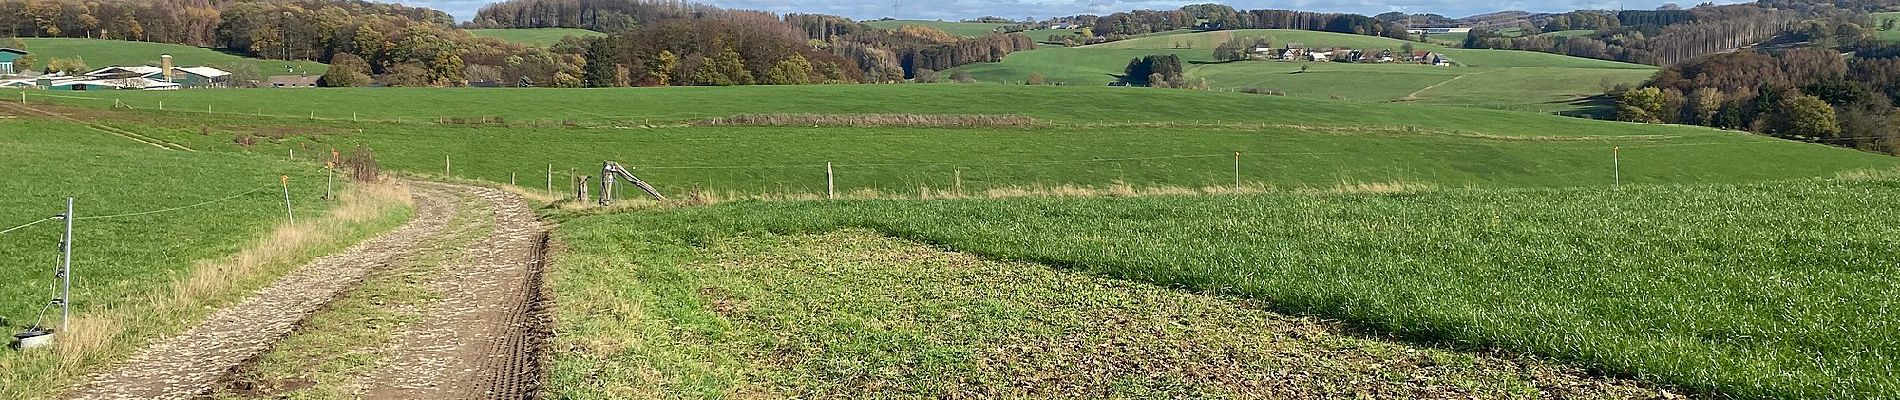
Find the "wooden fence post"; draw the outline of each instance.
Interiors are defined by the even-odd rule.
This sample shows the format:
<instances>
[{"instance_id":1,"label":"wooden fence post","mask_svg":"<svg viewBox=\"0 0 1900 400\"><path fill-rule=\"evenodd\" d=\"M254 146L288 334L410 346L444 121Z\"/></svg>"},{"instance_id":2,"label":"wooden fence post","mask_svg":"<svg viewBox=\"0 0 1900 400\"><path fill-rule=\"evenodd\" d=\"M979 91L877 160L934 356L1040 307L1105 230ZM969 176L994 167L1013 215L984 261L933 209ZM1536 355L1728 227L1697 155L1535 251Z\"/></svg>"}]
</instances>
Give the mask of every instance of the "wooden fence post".
<instances>
[{"instance_id":1,"label":"wooden fence post","mask_svg":"<svg viewBox=\"0 0 1900 400\"><path fill-rule=\"evenodd\" d=\"M835 180L833 170L832 162L827 162L826 167L828 199L836 199Z\"/></svg>"}]
</instances>

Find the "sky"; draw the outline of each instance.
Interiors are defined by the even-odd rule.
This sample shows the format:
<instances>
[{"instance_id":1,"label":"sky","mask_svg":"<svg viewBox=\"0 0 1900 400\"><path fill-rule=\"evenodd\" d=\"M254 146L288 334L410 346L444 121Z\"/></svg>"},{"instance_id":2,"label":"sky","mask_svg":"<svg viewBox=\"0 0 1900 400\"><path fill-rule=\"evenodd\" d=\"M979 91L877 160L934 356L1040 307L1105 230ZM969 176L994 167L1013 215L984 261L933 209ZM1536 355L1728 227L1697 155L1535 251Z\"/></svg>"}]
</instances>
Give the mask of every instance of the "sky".
<instances>
[{"instance_id":1,"label":"sky","mask_svg":"<svg viewBox=\"0 0 1900 400\"><path fill-rule=\"evenodd\" d=\"M781 13L810 13L840 15L861 20L875 19L894 16L903 19L945 20L952 21L990 15L1014 19L1093 14L1103 15L1115 12L1142 9L1175 9L1188 4L1216 2L1242 9L1283 9L1326 12L1345 12L1371 15L1393 11L1412 13L1432 13L1455 17L1509 10L1540 12L1559 12L1583 9L1652 9L1671 1L1661 0L1550 0L1538 1L1492 0L1246 0L1221 1L1199 0L1180 1L1172 0L703 0L697 2L729 8L759 10ZM394 0L400 3L428 7L452 13L458 20L468 20L484 5L497 0ZM1700 0L1677 2L1686 8L1698 4ZM1717 3L1736 3L1740 0L1724 0Z\"/></svg>"}]
</instances>

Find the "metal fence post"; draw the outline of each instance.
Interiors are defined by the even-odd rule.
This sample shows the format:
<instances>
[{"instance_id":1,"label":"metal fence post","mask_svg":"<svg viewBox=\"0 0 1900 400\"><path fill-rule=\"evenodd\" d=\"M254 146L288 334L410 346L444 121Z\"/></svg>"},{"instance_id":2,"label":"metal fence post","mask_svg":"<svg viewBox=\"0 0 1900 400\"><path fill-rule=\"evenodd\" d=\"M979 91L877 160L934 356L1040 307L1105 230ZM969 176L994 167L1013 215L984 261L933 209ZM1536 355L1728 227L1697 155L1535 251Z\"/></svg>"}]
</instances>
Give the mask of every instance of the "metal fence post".
<instances>
[{"instance_id":1,"label":"metal fence post","mask_svg":"<svg viewBox=\"0 0 1900 400\"><path fill-rule=\"evenodd\" d=\"M68 331L70 323L70 307L71 267L73 239L73 226L75 218L74 209L74 199L70 197L67 200L67 210L64 216L65 224L65 231L61 246L62 258L59 274L62 282L60 298L61 308L61 320L60 333L69 335Z\"/></svg>"}]
</instances>

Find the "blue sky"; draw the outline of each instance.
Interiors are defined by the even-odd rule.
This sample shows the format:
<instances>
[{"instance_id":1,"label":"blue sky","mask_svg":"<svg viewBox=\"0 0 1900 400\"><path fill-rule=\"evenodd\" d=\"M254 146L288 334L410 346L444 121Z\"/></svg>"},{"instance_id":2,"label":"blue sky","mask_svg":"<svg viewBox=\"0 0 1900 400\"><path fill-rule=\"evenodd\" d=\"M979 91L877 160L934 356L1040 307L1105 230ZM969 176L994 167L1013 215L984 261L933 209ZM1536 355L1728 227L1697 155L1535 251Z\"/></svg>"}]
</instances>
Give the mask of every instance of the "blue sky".
<instances>
[{"instance_id":1,"label":"blue sky","mask_svg":"<svg viewBox=\"0 0 1900 400\"><path fill-rule=\"evenodd\" d=\"M1186 4L1206 3L1211 1L1133 0L896 0L903 5L894 9L892 0L711 0L699 2L730 8L761 10L782 13L796 12L841 15L857 19L875 19L894 15L906 19L932 19L955 20L991 15L1015 19L1033 16L1037 18L1093 13L1103 14L1136 9L1173 9ZM1348 12L1370 15L1391 11L1415 13L1435 13L1455 17L1505 10L1519 10L1539 12L1556 12L1580 9L1651 9L1670 1L1650 0L1612 1L1598 0L1557 0L1535 1L1484 0L1238 0L1219 2L1243 9L1289 9L1309 11ZM394 0L400 3L430 7L451 13L459 20L468 20L480 7L494 0ZM1700 1L1678 1L1683 7L1690 7ZM1717 3L1735 3L1740 1L1724 0Z\"/></svg>"}]
</instances>

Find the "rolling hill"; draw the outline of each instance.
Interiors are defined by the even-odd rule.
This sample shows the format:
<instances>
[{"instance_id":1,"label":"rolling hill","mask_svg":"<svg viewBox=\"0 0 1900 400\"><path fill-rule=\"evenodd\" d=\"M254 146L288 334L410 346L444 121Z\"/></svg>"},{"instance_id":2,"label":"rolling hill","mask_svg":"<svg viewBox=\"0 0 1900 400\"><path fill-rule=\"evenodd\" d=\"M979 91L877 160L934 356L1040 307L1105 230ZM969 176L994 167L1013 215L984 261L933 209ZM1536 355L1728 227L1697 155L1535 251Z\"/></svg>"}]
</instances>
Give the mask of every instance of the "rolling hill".
<instances>
[{"instance_id":1,"label":"rolling hill","mask_svg":"<svg viewBox=\"0 0 1900 400\"><path fill-rule=\"evenodd\" d=\"M968 65L951 70L967 72L980 81L1021 83L1032 73L1040 73L1056 84L1100 86L1117 81L1128 59L1154 54L1175 54L1183 58L1188 79L1206 78L1213 89L1234 90L1253 88L1285 92L1289 96L1379 102L1407 101L1545 112L1579 113L1596 109L1586 100L1605 91L1605 85L1641 82L1656 71L1649 66L1533 52L1452 48L1426 43L1411 43L1415 48L1443 53L1459 63L1454 68L1401 64L1312 63L1267 61L1213 62L1212 48L1232 38L1269 39L1278 48L1295 42L1309 47L1338 47L1397 50L1409 42L1387 38L1298 30L1244 30L1188 33L1148 37L1074 48L1052 48L1013 53L1002 62Z\"/></svg>"},{"instance_id":2,"label":"rolling hill","mask_svg":"<svg viewBox=\"0 0 1900 400\"><path fill-rule=\"evenodd\" d=\"M91 39L60 38L21 38L28 50L40 60L41 65L53 58L81 57L92 69L116 65L158 65L160 56L164 54L171 54L178 66L217 66L235 63L252 63L264 76L305 73L321 74L327 70L327 65L308 61L289 61L256 59L225 53L212 49L172 44L145 42Z\"/></svg>"},{"instance_id":3,"label":"rolling hill","mask_svg":"<svg viewBox=\"0 0 1900 400\"><path fill-rule=\"evenodd\" d=\"M495 38L514 43L539 47L548 47L569 36L586 38L602 36L606 34L586 29L568 28L525 28L521 29L471 29L466 31L476 36Z\"/></svg>"}]
</instances>

